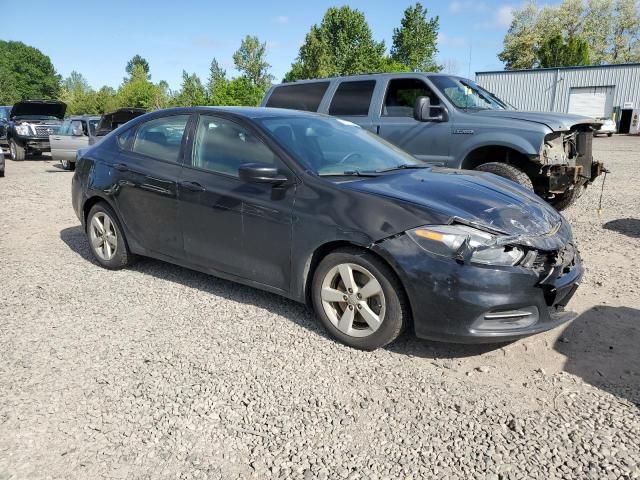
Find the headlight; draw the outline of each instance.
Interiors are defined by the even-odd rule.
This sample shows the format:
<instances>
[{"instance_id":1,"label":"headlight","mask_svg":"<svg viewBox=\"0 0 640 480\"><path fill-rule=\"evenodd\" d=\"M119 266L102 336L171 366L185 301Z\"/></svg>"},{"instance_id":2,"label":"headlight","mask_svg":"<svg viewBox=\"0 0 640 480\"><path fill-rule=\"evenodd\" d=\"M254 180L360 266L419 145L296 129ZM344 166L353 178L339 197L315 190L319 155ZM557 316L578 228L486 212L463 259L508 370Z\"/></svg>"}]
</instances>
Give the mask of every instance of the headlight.
<instances>
[{"instance_id":1,"label":"headlight","mask_svg":"<svg viewBox=\"0 0 640 480\"><path fill-rule=\"evenodd\" d=\"M15 129L17 134L25 136L30 134L30 129L29 125L16 125Z\"/></svg>"},{"instance_id":2,"label":"headlight","mask_svg":"<svg viewBox=\"0 0 640 480\"><path fill-rule=\"evenodd\" d=\"M406 233L422 248L433 254L479 264L502 266L511 266L516 264L524 257L524 251L517 247L497 244L497 237L487 232L463 225L430 225L410 230Z\"/></svg>"}]
</instances>

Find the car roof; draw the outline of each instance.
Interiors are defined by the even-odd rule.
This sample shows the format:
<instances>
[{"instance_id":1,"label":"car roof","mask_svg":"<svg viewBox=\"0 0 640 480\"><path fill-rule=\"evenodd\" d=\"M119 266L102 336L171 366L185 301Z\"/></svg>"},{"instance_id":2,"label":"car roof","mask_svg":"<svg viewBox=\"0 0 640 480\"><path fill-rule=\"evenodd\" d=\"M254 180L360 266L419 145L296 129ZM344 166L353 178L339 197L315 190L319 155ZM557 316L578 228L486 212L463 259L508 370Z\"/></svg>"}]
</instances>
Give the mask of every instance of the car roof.
<instances>
[{"instance_id":1,"label":"car roof","mask_svg":"<svg viewBox=\"0 0 640 480\"><path fill-rule=\"evenodd\" d=\"M459 76L445 73L427 72L398 72L394 73L369 73L345 76L336 76L311 79L298 80L274 85L274 87L280 87L289 85L309 83L327 81L325 82L350 80L367 80L393 78L409 78L414 77L417 75L423 75L431 77L441 77L464 78Z\"/></svg>"},{"instance_id":2,"label":"car roof","mask_svg":"<svg viewBox=\"0 0 640 480\"><path fill-rule=\"evenodd\" d=\"M154 111L135 119L147 117L150 115L155 116L162 116L162 114L168 114L191 113L195 112L204 113L228 113L252 119L282 117L280 118L291 117L327 117L327 115L297 110L265 107L218 106L199 106L197 107L179 107Z\"/></svg>"}]
</instances>

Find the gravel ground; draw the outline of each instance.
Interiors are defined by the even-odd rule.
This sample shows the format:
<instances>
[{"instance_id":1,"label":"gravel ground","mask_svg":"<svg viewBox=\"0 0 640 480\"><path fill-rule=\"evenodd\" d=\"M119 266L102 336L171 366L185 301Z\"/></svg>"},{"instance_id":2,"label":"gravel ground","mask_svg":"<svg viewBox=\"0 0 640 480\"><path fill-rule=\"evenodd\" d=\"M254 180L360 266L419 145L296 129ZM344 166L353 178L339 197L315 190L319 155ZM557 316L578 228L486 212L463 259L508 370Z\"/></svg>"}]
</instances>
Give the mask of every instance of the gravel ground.
<instances>
[{"instance_id":1,"label":"gravel ground","mask_svg":"<svg viewBox=\"0 0 640 480\"><path fill-rule=\"evenodd\" d=\"M413 479L423 478L550 479L640 479L640 137L596 138L596 154L612 171L606 182L602 216L597 215L600 180L566 214L574 229L587 269L584 282L570 306L582 314L569 326L504 346L452 346L417 340L406 335L388 348L369 353L349 349L328 339L305 307L266 293L153 260L142 260L129 270L107 272L93 262L69 200L71 174L47 159L18 163L7 161L7 176L0 184L0 479L188 478Z\"/></svg>"}]
</instances>

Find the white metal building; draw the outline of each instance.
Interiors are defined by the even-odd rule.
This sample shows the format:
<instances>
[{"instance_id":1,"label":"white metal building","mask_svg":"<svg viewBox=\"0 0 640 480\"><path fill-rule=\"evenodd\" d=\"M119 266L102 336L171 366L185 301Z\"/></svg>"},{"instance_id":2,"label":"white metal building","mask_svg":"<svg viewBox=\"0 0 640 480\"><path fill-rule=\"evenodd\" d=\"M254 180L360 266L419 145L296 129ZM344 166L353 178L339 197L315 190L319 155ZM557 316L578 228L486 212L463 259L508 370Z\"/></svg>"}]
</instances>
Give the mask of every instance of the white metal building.
<instances>
[{"instance_id":1,"label":"white metal building","mask_svg":"<svg viewBox=\"0 0 640 480\"><path fill-rule=\"evenodd\" d=\"M546 111L570 113L599 118L614 118L619 125L619 130L623 132L631 128L635 115L636 129L640 105L640 63L628 64L524 70L476 72L476 83L521 110Z\"/></svg>"}]
</instances>

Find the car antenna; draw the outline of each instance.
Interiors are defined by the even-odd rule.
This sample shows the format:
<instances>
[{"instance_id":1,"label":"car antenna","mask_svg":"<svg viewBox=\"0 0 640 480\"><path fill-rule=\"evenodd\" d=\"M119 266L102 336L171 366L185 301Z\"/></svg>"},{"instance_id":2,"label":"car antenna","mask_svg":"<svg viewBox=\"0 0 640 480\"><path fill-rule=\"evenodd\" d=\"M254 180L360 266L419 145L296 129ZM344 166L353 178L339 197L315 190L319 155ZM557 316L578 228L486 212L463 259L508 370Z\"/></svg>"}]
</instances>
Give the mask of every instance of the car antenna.
<instances>
[{"instance_id":1,"label":"car antenna","mask_svg":"<svg viewBox=\"0 0 640 480\"><path fill-rule=\"evenodd\" d=\"M597 213L600 218L602 214L602 202L604 187L605 182L607 177L607 173L609 173L609 170L605 168L601 169L604 173L603 181L602 183L598 210L597 208Z\"/></svg>"}]
</instances>

